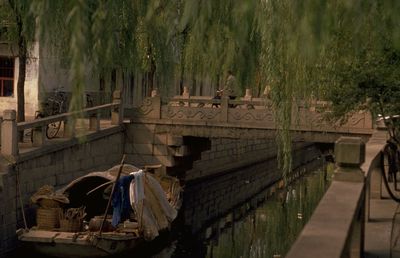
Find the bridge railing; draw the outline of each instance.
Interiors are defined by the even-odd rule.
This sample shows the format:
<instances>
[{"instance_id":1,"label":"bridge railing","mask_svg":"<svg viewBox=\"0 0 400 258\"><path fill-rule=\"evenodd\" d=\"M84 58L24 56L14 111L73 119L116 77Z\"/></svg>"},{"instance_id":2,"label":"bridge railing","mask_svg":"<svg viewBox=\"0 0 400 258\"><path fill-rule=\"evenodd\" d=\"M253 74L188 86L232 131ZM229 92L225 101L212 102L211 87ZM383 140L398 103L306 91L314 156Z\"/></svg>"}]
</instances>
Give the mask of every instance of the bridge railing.
<instances>
[{"instance_id":1,"label":"bridge railing","mask_svg":"<svg viewBox=\"0 0 400 258\"><path fill-rule=\"evenodd\" d=\"M186 91L184 94L170 98L167 102L162 102L161 97L157 94L153 94L152 97L144 100L141 106L127 111L129 117L138 121L151 120L157 123L169 123L172 121L177 124L191 124L221 126L229 126L245 128L268 129L275 130L277 127L275 116L276 115L271 100L266 98L254 98L249 93L239 99L232 100L226 97L221 97L221 99L217 99L212 96L190 96ZM292 123L291 130L301 132L312 132L353 133L359 135L371 135L373 128L372 119L369 112L361 112L352 114L345 124L331 123L325 120L325 114L329 113L329 103L324 101L315 101L310 103L300 102L293 103L292 116Z\"/></svg>"},{"instance_id":2,"label":"bridge railing","mask_svg":"<svg viewBox=\"0 0 400 258\"><path fill-rule=\"evenodd\" d=\"M369 219L370 198L374 197L379 198L381 195L381 177L379 173L380 167L381 152L386 142L386 132L382 131L376 131L365 146L361 139L356 137L343 137L338 140L335 145L335 156L337 164L337 168L334 175L334 180L317 207L309 221L287 255L286 258L321 257L329 258L350 257L363 257L364 247L364 231L366 218Z\"/></svg>"},{"instance_id":3,"label":"bridge railing","mask_svg":"<svg viewBox=\"0 0 400 258\"><path fill-rule=\"evenodd\" d=\"M1 125L1 154L9 156L16 156L20 153L19 135L26 133L30 135L31 147L39 147L47 144L53 141L57 141L58 137L50 140L46 135L46 129L53 124L64 122L62 134L62 138L71 138L76 136L77 125L76 118L88 120L88 128L86 130L93 132L97 132L101 130L100 122L102 118L101 115L106 111L110 111L111 115L111 125L118 125L122 124L123 118L123 111L120 91L115 91L113 94L113 102L108 104L88 108L75 112L68 112L43 118L39 118L32 121L17 123L16 120L16 110L4 110L3 119Z\"/></svg>"}]
</instances>

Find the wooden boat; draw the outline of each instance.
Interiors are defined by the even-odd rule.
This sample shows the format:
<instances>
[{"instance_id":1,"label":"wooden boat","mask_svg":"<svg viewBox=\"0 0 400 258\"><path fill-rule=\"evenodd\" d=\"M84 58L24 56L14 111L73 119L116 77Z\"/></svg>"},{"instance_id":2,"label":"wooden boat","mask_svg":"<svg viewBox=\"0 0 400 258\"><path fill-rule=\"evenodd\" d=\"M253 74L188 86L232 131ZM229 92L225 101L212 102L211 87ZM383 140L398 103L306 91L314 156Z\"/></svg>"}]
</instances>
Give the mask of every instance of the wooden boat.
<instances>
[{"instance_id":1,"label":"wooden boat","mask_svg":"<svg viewBox=\"0 0 400 258\"><path fill-rule=\"evenodd\" d=\"M86 207L80 226L67 228L59 223L44 225L52 220L47 220L27 230L23 229L17 230L18 239L28 248L42 254L55 257L101 257L114 255L134 249L149 240L153 239L158 233L153 230L153 234L149 236L151 229L147 228L146 222L149 222L149 218L144 219L143 210L147 213L143 205L140 211L134 209L129 219L122 222L116 227L111 227L111 219L107 217L113 212L111 208L105 221L103 215L107 205L110 189L118 174L118 165L110 170L99 172L92 172L73 181L65 187L56 192L54 196L67 196L70 204L65 204L64 207L44 207L50 211L61 210L64 215L66 211L80 207ZM145 182L156 179L164 193L167 201L172 208L177 211L180 207L181 202L180 198L181 188L177 179L169 176L159 176L145 171ZM140 169L130 165L124 165L121 174L123 176ZM146 190L149 187L145 184L145 198L144 203L154 202L154 200L146 200L150 195L154 194L154 190ZM168 224L164 224L164 228L158 228L159 231L168 230L172 221L171 215ZM163 214L155 214L154 217L158 219ZM142 213L141 222L136 214ZM100 229L102 222L104 226Z\"/></svg>"}]
</instances>

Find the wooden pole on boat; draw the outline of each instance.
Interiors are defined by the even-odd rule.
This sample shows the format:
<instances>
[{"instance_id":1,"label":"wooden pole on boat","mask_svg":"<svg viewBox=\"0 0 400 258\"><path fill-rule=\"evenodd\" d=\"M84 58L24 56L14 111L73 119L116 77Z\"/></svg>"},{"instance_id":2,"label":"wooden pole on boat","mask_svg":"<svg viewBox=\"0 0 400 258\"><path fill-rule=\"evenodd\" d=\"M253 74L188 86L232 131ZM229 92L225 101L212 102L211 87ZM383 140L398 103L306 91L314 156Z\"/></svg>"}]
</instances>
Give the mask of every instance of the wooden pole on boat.
<instances>
[{"instance_id":1,"label":"wooden pole on boat","mask_svg":"<svg viewBox=\"0 0 400 258\"><path fill-rule=\"evenodd\" d=\"M107 182L98 186L86 193L86 195L89 195L95 191L105 186L113 183L115 181L111 181Z\"/></svg>"},{"instance_id":2,"label":"wooden pole on boat","mask_svg":"<svg viewBox=\"0 0 400 258\"><path fill-rule=\"evenodd\" d=\"M104 215L104 217L101 224L99 231L99 232L100 237L106 220L107 218L108 210L109 210L112 199L115 189L116 184L118 181L120 177L123 167L125 160L126 155L124 154L122 158L121 162L116 179L115 180L113 183L112 190L108 201Z\"/></svg>"},{"instance_id":3,"label":"wooden pole on boat","mask_svg":"<svg viewBox=\"0 0 400 258\"><path fill-rule=\"evenodd\" d=\"M16 178L16 182L18 190L18 197L21 208L25 230L28 230L27 222L24 209L22 198L20 183L19 176L19 171L18 167L16 167L17 169Z\"/></svg>"}]
</instances>

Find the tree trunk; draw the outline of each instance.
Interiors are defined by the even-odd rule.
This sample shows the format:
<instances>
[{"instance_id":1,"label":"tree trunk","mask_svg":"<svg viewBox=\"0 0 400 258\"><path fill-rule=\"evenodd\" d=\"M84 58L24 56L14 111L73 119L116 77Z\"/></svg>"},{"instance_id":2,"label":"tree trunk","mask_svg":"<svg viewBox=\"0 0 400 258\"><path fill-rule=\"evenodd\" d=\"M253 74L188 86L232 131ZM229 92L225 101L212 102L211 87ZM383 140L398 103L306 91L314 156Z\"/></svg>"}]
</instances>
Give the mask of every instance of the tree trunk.
<instances>
[{"instance_id":1,"label":"tree trunk","mask_svg":"<svg viewBox=\"0 0 400 258\"><path fill-rule=\"evenodd\" d=\"M19 69L17 85L17 122L21 122L25 121L25 97L24 93L26 73L27 51L27 41L23 33L23 28L22 17L16 6L14 4L17 24L18 42ZM18 134L19 141L23 141L23 131Z\"/></svg>"},{"instance_id":2,"label":"tree trunk","mask_svg":"<svg viewBox=\"0 0 400 258\"><path fill-rule=\"evenodd\" d=\"M25 121L25 98L24 94L25 78L26 71L27 51L27 42L26 38L23 34L23 19L21 11L15 1L9 0L9 3L15 14L16 20L17 31L19 56L19 71L17 85L17 122L21 122ZM23 134L19 137L22 138Z\"/></svg>"},{"instance_id":3,"label":"tree trunk","mask_svg":"<svg viewBox=\"0 0 400 258\"><path fill-rule=\"evenodd\" d=\"M185 27L185 28L182 32L183 37L183 41L182 45L180 63L180 72L179 91L179 95L181 95L183 93L185 68L185 52L184 50L187 42L187 38L189 30L189 27Z\"/></svg>"},{"instance_id":4,"label":"tree trunk","mask_svg":"<svg viewBox=\"0 0 400 258\"><path fill-rule=\"evenodd\" d=\"M152 91L154 88L154 80L156 69L156 65L154 59L152 59L151 62L150 71L148 73L148 95L146 96L150 96Z\"/></svg>"},{"instance_id":5,"label":"tree trunk","mask_svg":"<svg viewBox=\"0 0 400 258\"><path fill-rule=\"evenodd\" d=\"M19 69L17 87L17 122L21 122L25 121L25 101L24 90L25 86L26 66L27 56L26 41L24 37L20 35L20 38L18 42L19 52Z\"/></svg>"},{"instance_id":6,"label":"tree trunk","mask_svg":"<svg viewBox=\"0 0 400 258\"><path fill-rule=\"evenodd\" d=\"M103 70L100 74L99 79L99 105L101 105L105 104L105 81L104 72Z\"/></svg>"}]
</instances>

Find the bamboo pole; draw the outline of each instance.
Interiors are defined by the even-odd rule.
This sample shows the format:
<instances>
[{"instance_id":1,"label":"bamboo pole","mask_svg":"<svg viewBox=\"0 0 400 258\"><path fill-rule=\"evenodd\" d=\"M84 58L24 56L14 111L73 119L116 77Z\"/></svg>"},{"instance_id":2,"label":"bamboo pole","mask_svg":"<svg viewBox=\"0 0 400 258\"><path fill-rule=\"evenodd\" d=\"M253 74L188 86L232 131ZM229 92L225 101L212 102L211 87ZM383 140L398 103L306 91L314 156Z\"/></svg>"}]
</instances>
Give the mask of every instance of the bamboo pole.
<instances>
[{"instance_id":1,"label":"bamboo pole","mask_svg":"<svg viewBox=\"0 0 400 258\"><path fill-rule=\"evenodd\" d=\"M110 207L110 206L115 189L116 184L118 181L120 177L123 167L125 160L126 155L124 154L121 161L117 176L114 182L113 183L112 190L108 201L104 215L104 217L101 224L99 231L99 235L100 237L106 220L107 218L107 214Z\"/></svg>"}]
</instances>

